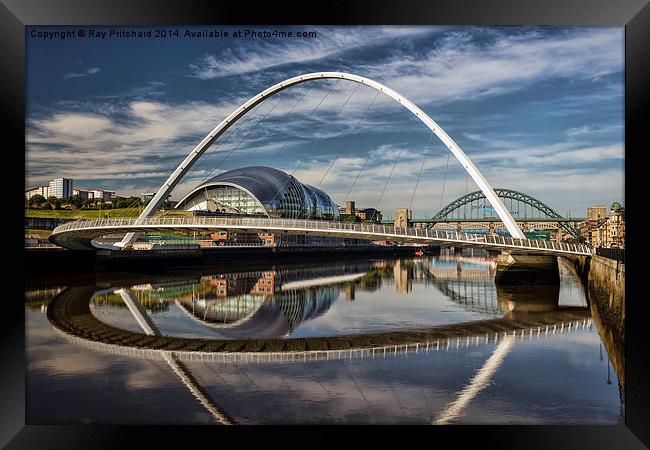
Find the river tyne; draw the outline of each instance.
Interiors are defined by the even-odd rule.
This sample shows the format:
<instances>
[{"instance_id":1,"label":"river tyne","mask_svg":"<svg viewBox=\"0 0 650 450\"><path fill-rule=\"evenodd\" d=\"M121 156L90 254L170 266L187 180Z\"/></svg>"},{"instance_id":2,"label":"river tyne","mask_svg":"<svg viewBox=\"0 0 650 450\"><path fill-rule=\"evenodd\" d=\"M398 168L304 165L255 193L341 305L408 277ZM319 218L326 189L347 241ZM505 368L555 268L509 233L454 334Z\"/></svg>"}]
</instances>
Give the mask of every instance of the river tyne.
<instances>
[{"instance_id":1,"label":"river tyne","mask_svg":"<svg viewBox=\"0 0 650 450\"><path fill-rule=\"evenodd\" d=\"M559 260L560 286L495 286L495 258L476 252L457 254L443 252L440 256L385 259L369 257L333 261L215 266L165 271L154 275L98 274L88 282L59 277L28 284L25 302L26 344L26 420L33 424L540 424L621 424L624 399L581 280L564 260Z\"/></svg>"}]
</instances>

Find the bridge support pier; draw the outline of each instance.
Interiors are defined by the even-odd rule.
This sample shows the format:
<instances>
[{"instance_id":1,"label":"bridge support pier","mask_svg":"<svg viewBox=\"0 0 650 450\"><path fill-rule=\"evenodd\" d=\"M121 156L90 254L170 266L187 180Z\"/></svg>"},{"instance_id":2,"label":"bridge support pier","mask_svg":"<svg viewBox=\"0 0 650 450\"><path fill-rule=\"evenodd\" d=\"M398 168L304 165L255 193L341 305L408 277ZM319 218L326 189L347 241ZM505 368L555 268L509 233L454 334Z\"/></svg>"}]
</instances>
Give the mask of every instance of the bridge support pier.
<instances>
[{"instance_id":1,"label":"bridge support pier","mask_svg":"<svg viewBox=\"0 0 650 450\"><path fill-rule=\"evenodd\" d=\"M539 285L532 289L530 287L521 285L497 285L496 289L499 308L503 311L506 316L510 318L515 318L521 314L553 311L558 309L560 285Z\"/></svg>"},{"instance_id":2,"label":"bridge support pier","mask_svg":"<svg viewBox=\"0 0 650 450\"><path fill-rule=\"evenodd\" d=\"M558 262L556 256L541 255L528 255L510 254L506 252L502 252L497 258L497 266L495 280L496 285L559 285L560 281Z\"/></svg>"}]
</instances>

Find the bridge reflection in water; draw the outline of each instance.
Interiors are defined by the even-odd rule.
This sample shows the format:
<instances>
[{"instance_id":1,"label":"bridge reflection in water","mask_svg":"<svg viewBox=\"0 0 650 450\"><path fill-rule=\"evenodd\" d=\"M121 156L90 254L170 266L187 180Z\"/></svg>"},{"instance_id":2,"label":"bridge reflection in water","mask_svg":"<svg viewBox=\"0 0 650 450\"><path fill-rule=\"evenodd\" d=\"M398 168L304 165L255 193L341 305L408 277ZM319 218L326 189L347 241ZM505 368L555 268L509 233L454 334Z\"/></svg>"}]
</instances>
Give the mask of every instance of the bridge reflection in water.
<instances>
[{"instance_id":1,"label":"bridge reflection in water","mask_svg":"<svg viewBox=\"0 0 650 450\"><path fill-rule=\"evenodd\" d=\"M133 284L114 281L114 286L99 291L94 288L69 288L59 294L50 304L47 311L50 321L68 340L93 349L140 358L165 361L218 423L232 423L233 419L224 412L198 383L183 362L222 363L252 363L379 358L496 344L494 352L449 405L432 423L448 423L460 415L466 406L486 385L518 339L536 339L583 329L591 325L590 311L586 306L562 307L558 304L559 286L538 287L533 291L515 287L496 287L493 280L495 261L489 258L441 258L366 262L329 268L281 269L192 277L180 280ZM460 309L484 314L485 319L423 328L309 338L290 337L300 326L326 314L343 293L349 298L351 292L376 290L383 282L394 283L396 293L407 291L413 282L435 287ZM218 339L187 338L164 336L150 317L174 305L198 326L217 331ZM137 333L103 323L93 315L90 305L106 302L115 295L119 296L144 333Z\"/></svg>"}]
</instances>

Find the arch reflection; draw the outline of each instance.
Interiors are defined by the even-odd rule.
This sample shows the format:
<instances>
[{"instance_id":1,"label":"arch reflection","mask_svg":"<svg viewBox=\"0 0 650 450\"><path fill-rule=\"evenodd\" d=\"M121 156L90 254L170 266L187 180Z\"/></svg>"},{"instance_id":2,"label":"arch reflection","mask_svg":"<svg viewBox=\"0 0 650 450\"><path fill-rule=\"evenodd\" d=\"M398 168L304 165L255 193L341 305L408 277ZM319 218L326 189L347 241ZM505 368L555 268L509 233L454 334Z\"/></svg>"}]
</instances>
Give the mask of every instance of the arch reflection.
<instances>
[{"instance_id":1,"label":"arch reflection","mask_svg":"<svg viewBox=\"0 0 650 450\"><path fill-rule=\"evenodd\" d=\"M332 264L325 266L273 268L269 270L202 275L198 277L133 284L123 290L143 307L142 317L172 307L201 326L212 331L211 338L161 336L159 342L141 341L129 331L102 324L96 317L91 326L87 323L71 324L67 318L60 328L72 331L83 328L87 335L129 344L138 348L142 346L173 350L178 354L197 351L201 353L226 355L241 354L308 354L317 358L330 356L345 349L364 351L408 350L414 345L417 351L419 345L445 347L474 344L494 342L501 339L504 333L554 333L558 323L560 330L574 320L583 320L589 317L588 308L558 307L557 287L533 292L519 292L517 288L496 288L493 281L494 261L489 258L447 258L441 257L369 261L352 264ZM398 294L403 287L403 283L422 283L434 286L464 310L485 312L488 318L392 330L381 329L318 337L291 337L292 332L301 324L325 315L340 296L352 301L355 290L376 290L386 282L393 285ZM71 291L65 298L83 309L83 299L76 299ZM110 288L101 295L114 295L118 288ZM140 328L147 322L139 320Z\"/></svg>"},{"instance_id":2,"label":"arch reflection","mask_svg":"<svg viewBox=\"0 0 650 450\"><path fill-rule=\"evenodd\" d=\"M113 352L135 358L163 360L180 378L197 399L208 408L219 423L232 421L219 406L219 394L212 398L200 386L201 377L192 380L189 371L204 363L294 363L361 358L386 358L413 353L432 353L483 346L493 346L502 350L486 360L483 367L479 368L438 420L445 422L454 420L490 380L511 347L521 340L540 339L583 328L591 323L589 311L584 308L563 308L546 297L520 302L515 293L497 289L490 276L490 263L441 258L367 262L362 265L339 265L335 268L272 268L268 270L221 274L202 274L174 280L138 280L126 283L115 282L111 293L105 292L99 295L119 296L118 291L127 292L142 305L144 312L139 312L135 300L133 310L144 319L138 322L144 333L134 333L101 324L87 309L95 289L70 288L55 300L48 312L52 324L70 341L96 350ZM326 314L339 297L343 300L351 289L373 291L384 285L384 290L397 293L408 283L416 293L422 283L444 290L445 296L459 307L472 310L486 304L498 309L496 316L467 322L405 330L314 338L282 338L300 324ZM166 311L182 312L184 321L191 317L198 325L218 331L224 339L176 338L159 334L146 317ZM256 331L255 324L270 330L266 335L247 336ZM538 303L552 305L546 308L529 308ZM281 326L274 328L268 326L270 319ZM341 279L352 275L355 279ZM432 289L431 295L440 295Z\"/></svg>"},{"instance_id":3,"label":"arch reflection","mask_svg":"<svg viewBox=\"0 0 650 450\"><path fill-rule=\"evenodd\" d=\"M175 307L199 326L211 329L217 337L226 339L277 338L289 336L303 322L315 319L325 314L338 299L342 291L366 275L373 264L369 262L315 267L294 268L207 275L169 282L140 283L127 288L145 309L153 313L169 311L170 307ZM94 299L95 304L109 303L117 307L123 307L122 299L112 291L105 291Z\"/></svg>"}]
</instances>

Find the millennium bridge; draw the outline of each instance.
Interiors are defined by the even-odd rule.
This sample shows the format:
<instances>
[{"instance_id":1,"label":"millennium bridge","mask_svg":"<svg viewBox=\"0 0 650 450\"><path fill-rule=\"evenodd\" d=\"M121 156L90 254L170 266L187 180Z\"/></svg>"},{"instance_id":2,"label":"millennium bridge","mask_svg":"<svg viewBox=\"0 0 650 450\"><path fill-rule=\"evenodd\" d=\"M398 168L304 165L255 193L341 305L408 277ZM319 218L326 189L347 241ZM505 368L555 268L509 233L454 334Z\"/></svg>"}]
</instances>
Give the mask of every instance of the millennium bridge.
<instances>
[{"instance_id":1,"label":"millennium bridge","mask_svg":"<svg viewBox=\"0 0 650 450\"><path fill-rule=\"evenodd\" d=\"M100 248L110 249L115 247L95 240L102 236L114 234L181 231L185 232L192 231L207 232L222 231L264 233L277 233L352 238L426 245L437 245L446 244L479 248L496 251L504 251L514 254L576 255L591 256L591 247L581 244L499 236L489 236L432 229L405 228L376 224L357 224L317 220L257 218L197 217L148 217L143 219L103 219L72 222L61 225L54 230L50 238L52 242L65 248L85 250Z\"/></svg>"},{"instance_id":2,"label":"millennium bridge","mask_svg":"<svg viewBox=\"0 0 650 450\"><path fill-rule=\"evenodd\" d=\"M95 249L99 248L120 249L130 248L140 233L167 231L191 232L196 231L218 231L265 232L307 235L342 237L427 245L451 244L511 252L556 255L568 254L590 256L591 252L587 246L540 240L527 239L511 212L500 197L521 200L556 220L560 220L559 215L535 199L521 195L515 191L497 193L476 166L455 141L426 113L404 96L382 84L362 76L341 72L317 72L297 76L277 83L249 99L220 122L186 157L168 177L137 219L97 220L68 223L56 228L49 239L52 243L71 249ZM374 90L376 99L378 95L383 94L411 113L434 135L444 144L450 155L454 155L467 174L478 186L480 190L444 209L443 213L456 209L461 204L470 204L475 201L486 200L512 237L494 236L479 236L457 232L451 233L438 230L421 230L380 225L362 225L290 218L284 219L266 218L153 217L154 213L211 145L232 126L256 106L278 93L295 85L310 82L320 82L328 80L355 82L357 86L365 86ZM94 239L109 234L125 234L121 241L111 247ZM571 231L567 224L561 223L567 230Z\"/></svg>"}]
</instances>

